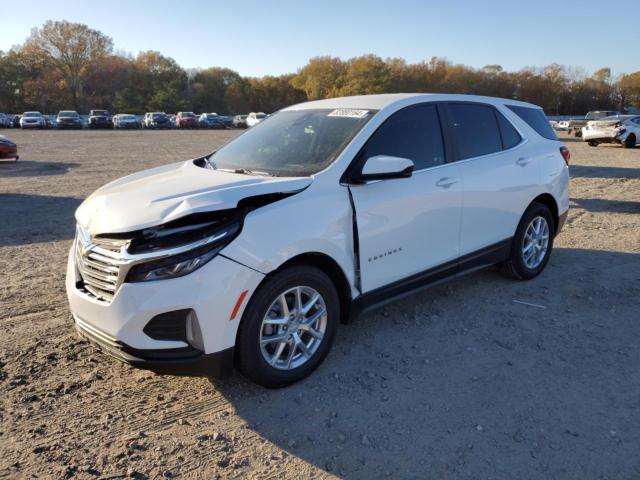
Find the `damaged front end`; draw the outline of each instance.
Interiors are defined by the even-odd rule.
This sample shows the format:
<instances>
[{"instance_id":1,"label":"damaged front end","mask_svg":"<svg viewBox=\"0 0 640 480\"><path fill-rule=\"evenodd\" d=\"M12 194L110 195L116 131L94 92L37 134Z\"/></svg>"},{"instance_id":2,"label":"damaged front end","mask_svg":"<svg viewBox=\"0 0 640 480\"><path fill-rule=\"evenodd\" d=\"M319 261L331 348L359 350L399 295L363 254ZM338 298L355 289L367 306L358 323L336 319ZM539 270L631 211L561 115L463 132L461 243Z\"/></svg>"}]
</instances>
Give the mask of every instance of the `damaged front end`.
<instances>
[{"instance_id":1,"label":"damaged front end","mask_svg":"<svg viewBox=\"0 0 640 480\"><path fill-rule=\"evenodd\" d=\"M110 303L122 283L134 283L175 278L190 274L205 265L240 234L246 215L254 209L290 196L293 192L260 195L241 200L235 208L209 212L195 213L167 223L126 233L100 234L93 236L81 226L77 225L74 247L77 276L76 289L100 301Z\"/></svg>"}]
</instances>

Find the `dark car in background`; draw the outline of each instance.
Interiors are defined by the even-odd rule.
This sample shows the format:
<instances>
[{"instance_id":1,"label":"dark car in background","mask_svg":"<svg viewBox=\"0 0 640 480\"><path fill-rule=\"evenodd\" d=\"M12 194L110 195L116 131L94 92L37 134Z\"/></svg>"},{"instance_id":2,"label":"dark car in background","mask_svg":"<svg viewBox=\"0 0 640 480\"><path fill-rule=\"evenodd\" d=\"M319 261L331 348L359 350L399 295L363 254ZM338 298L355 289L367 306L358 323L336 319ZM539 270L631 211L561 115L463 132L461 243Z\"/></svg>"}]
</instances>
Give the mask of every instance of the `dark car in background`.
<instances>
[{"instance_id":1,"label":"dark car in background","mask_svg":"<svg viewBox=\"0 0 640 480\"><path fill-rule=\"evenodd\" d=\"M15 128L20 128L20 120L22 116L17 114L13 116L12 123L12 127Z\"/></svg>"},{"instance_id":2,"label":"dark car in background","mask_svg":"<svg viewBox=\"0 0 640 480\"><path fill-rule=\"evenodd\" d=\"M143 123L143 127L146 128L157 129L172 128L173 126L169 116L163 112L147 112L144 117Z\"/></svg>"},{"instance_id":3,"label":"dark car in background","mask_svg":"<svg viewBox=\"0 0 640 480\"><path fill-rule=\"evenodd\" d=\"M181 128L198 128L198 117L192 112L178 112L176 116L176 127Z\"/></svg>"},{"instance_id":4,"label":"dark car in background","mask_svg":"<svg viewBox=\"0 0 640 480\"><path fill-rule=\"evenodd\" d=\"M108 129L113 127L112 117L108 110L91 110L89 114L88 124L89 128L108 128Z\"/></svg>"},{"instance_id":5,"label":"dark car in background","mask_svg":"<svg viewBox=\"0 0 640 480\"><path fill-rule=\"evenodd\" d=\"M75 111L66 110L59 112L56 118L56 124L58 129L82 129L82 122L79 114Z\"/></svg>"},{"instance_id":6,"label":"dark car in background","mask_svg":"<svg viewBox=\"0 0 640 480\"><path fill-rule=\"evenodd\" d=\"M225 117L220 116L215 113L203 113L199 118L198 123L201 128L222 129L227 128L227 125L225 121Z\"/></svg>"},{"instance_id":7,"label":"dark car in background","mask_svg":"<svg viewBox=\"0 0 640 480\"><path fill-rule=\"evenodd\" d=\"M0 159L9 159L13 158L16 162L19 158L17 149L17 145L6 137L0 135Z\"/></svg>"},{"instance_id":8,"label":"dark car in background","mask_svg":"<svg viewBox=\"0 0 640 480\"><path fill-rule=\"evenodd\" d=\"M237 115L233 118L232 122L232 126L236 128L247 128L247 124L246 121L247 115Z\"/></svg>"}]
</instances>

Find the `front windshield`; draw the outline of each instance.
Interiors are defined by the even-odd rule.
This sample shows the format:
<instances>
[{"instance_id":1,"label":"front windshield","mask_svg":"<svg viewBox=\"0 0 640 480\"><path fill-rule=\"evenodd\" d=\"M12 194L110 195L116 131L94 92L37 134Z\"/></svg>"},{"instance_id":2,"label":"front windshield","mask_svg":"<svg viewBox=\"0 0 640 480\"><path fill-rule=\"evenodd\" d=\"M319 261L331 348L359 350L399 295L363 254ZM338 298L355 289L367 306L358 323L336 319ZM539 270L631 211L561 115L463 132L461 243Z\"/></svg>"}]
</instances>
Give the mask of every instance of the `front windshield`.
<instances>
[{"instance_id":1,"label":"front windshield","mask_svg":"<svg viewBox=\"0 0 640 480\"><path fill-rule=\"evenodd\" d=\"M31 118L36 117L41 117L41 114L38 112L25 112L23 115L23 117Z\"/></svg>"},{"instance_id":2,"label":"front windshield","mask_svg":"<svg viewBox=\"0 0 640 480\"><path fill-rule=\"evenodd\" d=\"M61 111L59 114L60 117L78 117L79 115L77 112L73 111Z\"/></svg>"},{"instance_id":3,"label":"front windshield","mask_svg":"<svg viewBox=\"0 0 640 480\"><path fill-rule=\"evenodd\" d=\"M332 109L306 109L280 112L271 116L226 145L209 158L215 169L262 172L278 176L306 176L319 172L328 166L362 127L368 122L375 112L366 110Z\"/></svg>"}]
</instances>

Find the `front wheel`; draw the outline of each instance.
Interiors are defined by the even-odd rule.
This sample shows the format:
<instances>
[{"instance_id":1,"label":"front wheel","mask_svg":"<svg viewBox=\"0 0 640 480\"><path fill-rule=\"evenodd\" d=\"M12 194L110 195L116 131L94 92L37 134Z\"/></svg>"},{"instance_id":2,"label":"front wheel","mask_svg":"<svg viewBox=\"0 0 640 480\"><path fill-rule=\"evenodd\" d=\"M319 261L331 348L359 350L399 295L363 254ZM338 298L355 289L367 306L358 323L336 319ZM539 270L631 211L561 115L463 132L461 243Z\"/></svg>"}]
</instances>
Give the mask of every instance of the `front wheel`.
<instances>
[{"instance_id":1,"label":"front wheel","mask_svg":"<svg viewBox=\"0 0 640 480\"><path fill-rule=\"evenodd\" d=\"M513 240L510 255L505 264L505 270L510 276L522 280L533 279L542 272L548 261L552 250L555 233L553 217L548 207L539 203L533 203L525 212L520 221Z\"/></svg>"},{"instance_id":2,"label":"front wheel","mask_svg":"<svg viewBox=\"0 0 640 480\"><path fill-rule=\"evenodd\" d=\"M277 273L266 281L255 293L243 315L237 338L238 365L241 372L256 383L269 388L283 387L305 378L320 365L330 350L336 332L340 314L339 298L335 287L329 277L317 268L308 266L294 266Z\"/></svg>"},{"instance_id":3,"label":"front wheel","mask_svg":"<svg viewBox=\"0 0 640 480\"><path fill-rule=\"evenodd\" d=\"M596 147L600 144L598 142L594 141L590 141L589 140L588 145L592 147Z\"/></svg>"}]
</instances>

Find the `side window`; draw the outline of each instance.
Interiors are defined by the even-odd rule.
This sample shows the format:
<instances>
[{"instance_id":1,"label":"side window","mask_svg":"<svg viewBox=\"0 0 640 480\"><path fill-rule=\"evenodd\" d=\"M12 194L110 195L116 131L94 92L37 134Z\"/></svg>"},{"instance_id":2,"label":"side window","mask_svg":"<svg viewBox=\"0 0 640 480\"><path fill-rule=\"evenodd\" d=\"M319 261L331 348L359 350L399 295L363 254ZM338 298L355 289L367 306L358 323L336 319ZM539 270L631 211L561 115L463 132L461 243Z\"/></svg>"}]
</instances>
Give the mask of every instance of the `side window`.
<instances>
[{"instance_id":1,"label":"side window","mask_svg":"<svg viewBox=\"0 0 640 480\"><path fill-rule=\"evenodd\" d=\"M544 138L552 140L558 140L555 132L551 127L548 120L540 108L536 108L510 105L505 105L515 113L533 129ZM590 119L589 114L584 118ZM595 117L592 114L591 119ZM595 118L600 118L596 115Z\"/></svg>"},{"instance_id":2,"label":"side window","mask_svg":"<svg viewBox=\"0 0 640 480\"><path fill-rule=\"evenodd\" d=\"M633 119L633 122L639 125L640 125L640 117L637 117Z\"/></svg>"},{"instance_id":3,"label":"side window","mask_svg":"<svg viewBox=\"0 0 640 480\"><path fill-rule=\"evenodd\" d=\"M460 160L502 151L502 141L499 128L493 108L485 105L473 104L449 104L449 107L455 142Z\"/></svg>"},{"instance_id":4,"label":"side window","mask_svg":"<svg viewBox=\"0 0 640 480\"><path fill-rule=\"evenodd\" d=\"M401 157L410 159L415 163L414 171L442 164L445 160L444 145L439 117L436 106L424 104L406 108L394 114L381 125L368 141L363 150L363 159L378 155L385 155Z\"/></svg>"},{"instance_id":5,"label":"side window","mask_svg":"<svg viewBox=\"0 0 640 480\"><path fill-rule=\"evenodd\" d=\"M512 148L517 145L521 140L521 135L517 132L513 126L499 111L495 111L496 116L497 116L504 150Z\"/></svg>"}]
</instances>

